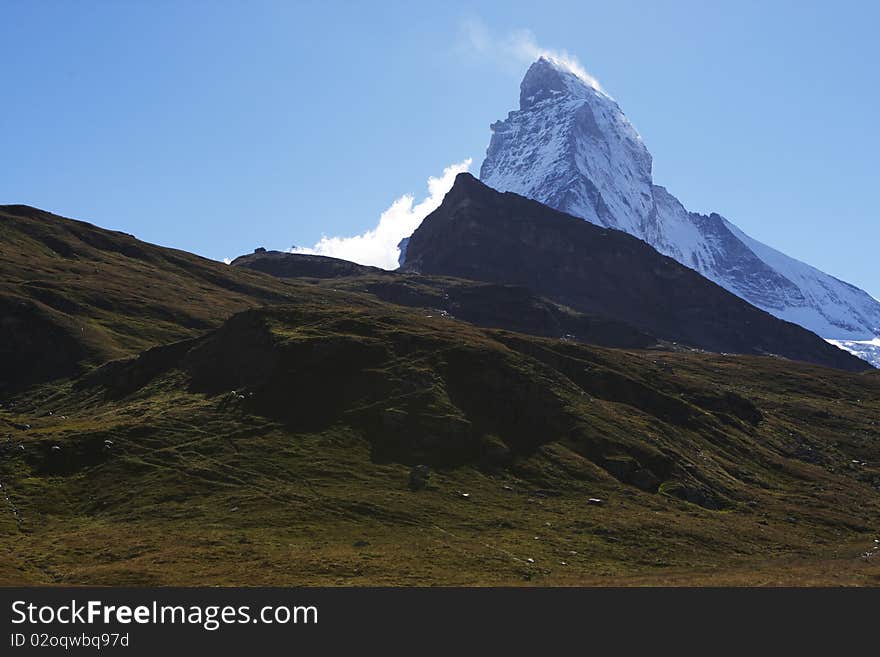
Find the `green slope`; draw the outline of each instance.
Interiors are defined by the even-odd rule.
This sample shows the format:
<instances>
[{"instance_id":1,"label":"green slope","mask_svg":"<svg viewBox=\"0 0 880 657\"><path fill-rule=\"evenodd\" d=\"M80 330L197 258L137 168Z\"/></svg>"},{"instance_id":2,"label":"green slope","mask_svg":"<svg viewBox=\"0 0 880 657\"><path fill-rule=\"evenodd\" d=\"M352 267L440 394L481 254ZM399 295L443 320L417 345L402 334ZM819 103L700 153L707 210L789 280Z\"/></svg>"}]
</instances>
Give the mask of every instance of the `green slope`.
<instances>
[{"instance_id":1,"label":"green slope","mask_svg":"<svg viewBox=\"0 0 880 657\"><path fill-rule=\"evenodd\" d=\"M289 257L302 268L305 259L304 278L283 280L242 266L232 267L187 253L142 242L133 237L24 206L0 206L0 363L0 392L82 373L110 359L132 355L151 347L201 334L241 310L266 304L291 303L311 294L303 286L325 282L328 287L368 293L398 304L450 309L477 323L550 335L576 334L579 339L611 345L648 346L657 340L618 322L588 317L537 298L522 290L453 279L387 275L329 258ZM330 281L308 278L308 274L350 273L353 267L365 275Z\"/></svg>"},{"instance_id":2,"label":"green slope","mask_svg":"<svg viewBox=\"0 0 880 657\"><path fill-rule=\"evenodd\" d=\"M880 516L880 379L775 359L606 349L476 327L425 312L311 285L294 305L246 311L206 335L149 351L134 359L110 363L73 382L41 386L8 401L0 420L5 421L0 478L10 501L0 517L5 582L132 584L375 584L878 583L878 560L859 558L878 536ZM427 490L409 490L409 472L416 463L433 468Z\"/></svg>"},{"instance_id":3,"label":"green slope","mask_svg":"<svg viewBox=\"0 0 880 657\"><path fill-rule=\"evenodd\" d=\"M0 206L0 356L7 365L0 373L0 389L77 374L89 366L136 353L148 347L192 336L214 327L235 312L255 305L292 300L296 283L283 282L180 251L147 244L127 234L104 230L86 223L63 218L25 206Z\"/></svg>"}]
</instances>

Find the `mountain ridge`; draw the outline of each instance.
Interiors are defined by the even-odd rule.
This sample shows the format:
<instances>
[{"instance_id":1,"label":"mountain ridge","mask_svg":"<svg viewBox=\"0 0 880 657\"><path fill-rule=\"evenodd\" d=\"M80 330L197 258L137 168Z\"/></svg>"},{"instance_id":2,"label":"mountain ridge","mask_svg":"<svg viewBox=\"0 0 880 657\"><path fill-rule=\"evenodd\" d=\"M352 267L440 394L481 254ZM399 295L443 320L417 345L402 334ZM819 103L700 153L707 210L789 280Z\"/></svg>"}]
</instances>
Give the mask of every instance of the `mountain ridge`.
<instances>
[{"instance_id":1,"label":"mountain ridge","mask_svg":"<svg viewBox=\"0 0 880 657\"><path fill-rule=\"evenodd\" d=\"M480 325L555 337L573 334L586 341L608 346L651 347L658 339L623 323L585 315L538 297L526 290L451 279L429 279L403 276L333 258L261 251L237 258L231 266L179 250L142 242L133 236L22 205L0 206L0 363L0 392L61 378L79 376L92 367L160 345L191 338L216 327L235 313L256 306L330 297L355 305L380 301L417 308Z\"/></svg>"},{"instance_id":2,"label":"mountain ridge","mask_svg":"<svg viewBox=\"0 0 880 657\"><path fill-rule=\"evenodd\" d=\"M5 501L0 513L0 584L122 586L389 585L876 584L880 563L859 558L874 543L880 510L880 372L856 373L774 358L672 350L596 347L561 336L539 337L454 320L435 309L447 303L503 318L532 314L571 322L588 321L522 287L377 271L342 277L351 264L308 256L272 258L287 279L140 242L130 236L44 213L0 208L0 295L39 309L75 343L96 348L70 370L35 371L42 352L67 352L26 322L11 331L7 313L0 315L0 375L29 385L0 391L0 475ZM565 222L651 255L658 264L722 290L631 236L565 216ZM620 333L622 325L606 320L603 330ZM528 207L556 212L523 198Z\"/></svg>"},{"instance_id":3,"label":"mountain ridge","mask_svg":"<svg viewBox=\"0 0 880 657\"><path fill-rule=\"evenodd\" d=\"M257 249L254 253L233 259L232 266L249 268L281 278L309 281L331 289L366 293L383 301L401 306L420 308L443 317L460 320L486 328L499 328L538 336L559 338L612 347L641 348L669 348L669 344L661 345L658 339L623 322L578 312L535 294L523 286L506 285L446 277L433 277L369 267L327 257Z\"/></svg>"},{"instance_id":4,"label":"mountain ridge","mask_svg":"<svg viewBox=\"0 0 880 657\"><path fill-rule=\"evenodd\" d=\"M442 275L528 287L534 292L582 312L592 313L622 321L660 338L711 351L778 355L854 370L868 369L871 365L831 345L802 327L778 319L755 307L626 232L597 226L512 192L498 192L466 173L459 174L440 207L428 215L410 239L404 270L431 275Z\"/></svg>"},{"instance_id":5,"label":"mountain ridge","mask_svg":"<svg viewBox=\"0 0 880 657\"><path fill-rule=\"evenodd\" d=\"M520 109L510 112L505 120L491 124L492 137L480 170L480 180L500 191L512 191L591 222L626 231L771 314L806 327L826 339L864 342L880 335L880 303L864 291L756 241L716 212L706 215L688 211L673 195L653 181L651 153L616 102L558 64L542 57L529 68L521 84Z\"/></svg>"}]
</instances>

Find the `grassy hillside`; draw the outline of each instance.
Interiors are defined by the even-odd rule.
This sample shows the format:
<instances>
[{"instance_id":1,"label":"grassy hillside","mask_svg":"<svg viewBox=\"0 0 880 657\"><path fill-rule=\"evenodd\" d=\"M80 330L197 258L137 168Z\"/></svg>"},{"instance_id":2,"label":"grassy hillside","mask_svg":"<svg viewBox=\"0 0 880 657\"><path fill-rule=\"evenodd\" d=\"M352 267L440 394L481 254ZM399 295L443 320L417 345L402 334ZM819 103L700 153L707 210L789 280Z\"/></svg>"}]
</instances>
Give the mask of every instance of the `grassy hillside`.
<instances>
[{"instance_id":1,"label":"grassy hillside","mask_svg":"<svg viewBox=\"0 0 880 657\"><path fill-rule=\"evenodd\" d=\"M27 385L78 375L108 360L133 355L147 348L198 335L217 326L237 311L266 304L297 302L311 294L304 286L319 281L306 278L284 280L244 267L232 267L187 253L142 242L130 235L107 230L25 206L0 206L0 363L0 393ZM442 308L446 306L478 323L552 335L575 334L580 339L611 345L648 346L657 340L621 323L587 317L515 289L456 280L393 276L333 259L291 256L288 261L298 263L303 276L327 273L328 266L338 274L364 273L368 275L328 282L329 287L374 293L399 304ZM452 303L446 292L453 290Z\"/></svg>"},{"instance_id":2,"label":"grassy hillside","mask_svg":"<svg viewBox=\"0 0 880 657\"><path fill-rule=\"evenodd\" d=\"M302 286L296 304L243 312L207 334L144 352L137 358L110 363L72 382L47 384L6 400L0 416L0 478L6 498L0 520L0 582L128 584L614 584L695 583L880 584L880 559L861 559L880 533L880 379L771 358L607 349L471 326L428 311L408 309L321 286ZM420 463L432 469L425 490L411 490L409 473Z\"/></svg>"},{"instance_id":3,"label":"grassy hillside","mask_svg":"<svg viewBox=\"0 0 880 657\"><path fill-rule=\"evenodd\" d=\"M0 372L0 388L72 375L110 359L135 354L148 347L196 335L216 326L235 312L261 304L293 300L296 285L182 252L141 242L128 234L104 230L86 223L63 218L25 206L0 206L0 358L9 365Z\"/></svg>"}]
</instances>

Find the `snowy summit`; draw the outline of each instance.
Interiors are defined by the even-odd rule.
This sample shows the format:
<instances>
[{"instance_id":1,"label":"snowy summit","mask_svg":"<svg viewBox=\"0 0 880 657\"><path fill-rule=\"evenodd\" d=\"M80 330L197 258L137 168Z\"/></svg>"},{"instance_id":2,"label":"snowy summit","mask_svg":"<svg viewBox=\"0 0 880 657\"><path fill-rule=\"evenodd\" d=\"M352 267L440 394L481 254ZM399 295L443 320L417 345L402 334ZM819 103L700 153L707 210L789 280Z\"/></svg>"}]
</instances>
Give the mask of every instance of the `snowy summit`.
<instances>
[{"instance_id":1,"label":"snowy summit","mask_svg":"<svg viewBox=\"0 0 880 657\"><path fill-rule=\"evenodd\" d=\"M872 342L880 335L880 303L865 292L751 238L724 217L690 212L666 189L653 183L652 158L640 136L621 109L588 75L552 58L542 57L530 66L521 84L520 108L490 127L493 133L479 176L484 183L500 191L512 191L591 222L630 233L758 307L782 319L795 322L880 367L880 356Z\"/></svg>"}]
</instances>

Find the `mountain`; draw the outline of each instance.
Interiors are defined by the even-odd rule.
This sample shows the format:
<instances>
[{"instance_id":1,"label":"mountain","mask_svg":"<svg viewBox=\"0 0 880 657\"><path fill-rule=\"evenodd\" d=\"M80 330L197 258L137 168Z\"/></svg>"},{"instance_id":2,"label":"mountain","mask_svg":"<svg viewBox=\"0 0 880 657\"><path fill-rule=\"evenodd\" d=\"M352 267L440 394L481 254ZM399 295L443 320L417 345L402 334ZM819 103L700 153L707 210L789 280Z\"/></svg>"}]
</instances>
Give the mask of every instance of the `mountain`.
<instances>
[{"instance_id":1,"label":"mountain","mask_svg":"<svg viewBox=\"0 0 880 657\"><path fill-rule=\"evenodd\" d=\"M537 295L522 286L497 284L446 277L434 277L368 267L328 257L258 250L252 254L241 256L232 261L232 266L249 268L282 278L309 281L336 290L365 293L386 302L402 306L422 308L440 317L461 320L481 327L498 328L540 336L561 338L604 346L634 348L650 348L659 346L658 338L618 320L582 313Z\"/></svg>"},{"instance_id":2,"label":"mountain","mask_svg":"<svg viewBox=\"0 0 880 657\"><path fill-rule=\"evenodd\" d=\"M858 558L873 545L880 516L880 378L762 357L609 349L476 327L412 309L313 285L302 287L292 303L243 310L210 331L102 365L69 382L50 382L1 400L0 477L5 498L0 509L0 584L165 585L367 585L876 584L880 563ZM425 485L413 485L412 472L429 471Z\"/></svg>"},{"instance_id":3,"label":"mountain","mask_svg":"<svg viewBox=\"0 0 880 657\"><path fill-rule=\"evenodd\" d=\"M193 337L218 326L236 312L261 305L307 301L317 295L335 295L338 302L363 303L362 296L420 308L476 324L554 337L575 336L580 340L609 346L646 347L656 344L657 339L620 322L576 312L520 289L474 282L398 275L337 259L258 250L227 265L177 250L145 243L130 235L21 205L0 206L0 363L0 393L32 384L79 375L109 360L135 355L148 348ZM329 289L316 288L323 281Z\"/></svg>"},{"instance_id":4,"label":"mountain","mask_svg":"<svg viewBox=\"0 0 880 657\"><path fill-rule=\"evenodd\" d=\"M468 174L459 174L439 208L425 218L409 240L405 270L428 275L441 275L528 287L535 293L579 311L621 321L660 338L709 351L776 355L856 371L870 367L867 363L831 345L800 326L776 318L746 302L694 271L663 255L644 242L622 231L603 228L516 194L497 192Z\"/></svg>"},{"instance_id":5,"label":"mountain","mask_svg":"<svg viewBox=\"0 0 880 657\"><path fill-rule=\"evenodd\" d=\"M335 260L257 251L230 266L24 206L0 206L0 300L0 428L0 585L374 585L877 584L880 561L859 558L872 546L880 520L880 371L857 373L775 358L638 347L655 339L605 315L585 315L519 286L419 274L379 272ZM712 311L724 315L729 294L624 233L599 228L464 176L448 196L493 228L511 228L544 241L568 272L572 261L556 252L555 222L579 251L584 229L595 239L599 270L646 250L655 259L632 273L635 287L694 278L702 283L675 286L702 298L706 285L725 296ZM558 333L575 328L633 344L624 349L587 345ZM504 241L494 248L480 237L468 253L500 267ZM550 338L473 325L482 322L547 331ZM496 201L523 218L507 226L490 211ZM413 238L414 257L425 255L419 232ZM528 242L514 258L543 250ZM463 248L453 230L448 250ZM616 285L612 274L594 284Z\"/></svg>"},{"instance_id":6,"label":"mountain","mask_svg":"<svg viewBox=\"0 0 880 657\"><path fill-rule=\"evenodd\" d=\"M553 59L543 57L530 66L521 84L520 108L492 125L492 136L480 173L480 180L499 191L512 191L596 224L628 232L776 317L799 324L825 338L834 340L880 366L880 357L872 356L869 342L880 335L880 303L863 291L752 239L721 215L690 213L673 195L653 182L651 154L616 102L594 84Z\"/></svg>"},{"instance_id":7,"label":"mountain","mask_svg":"<svg viewBox=\"0 0 880 657\"><path fill-rule=\"evenodd\" d=\"M185 252L141 242L134 237L22 205L0 205L0 363L0 393L9 388L78 375L107 360L134 355L147 348L195 336L217 326L237 311L269 303L291 302L312 288L293 281L284 281L243 268L235 268Z\"/></svg>"}]
</instances>

